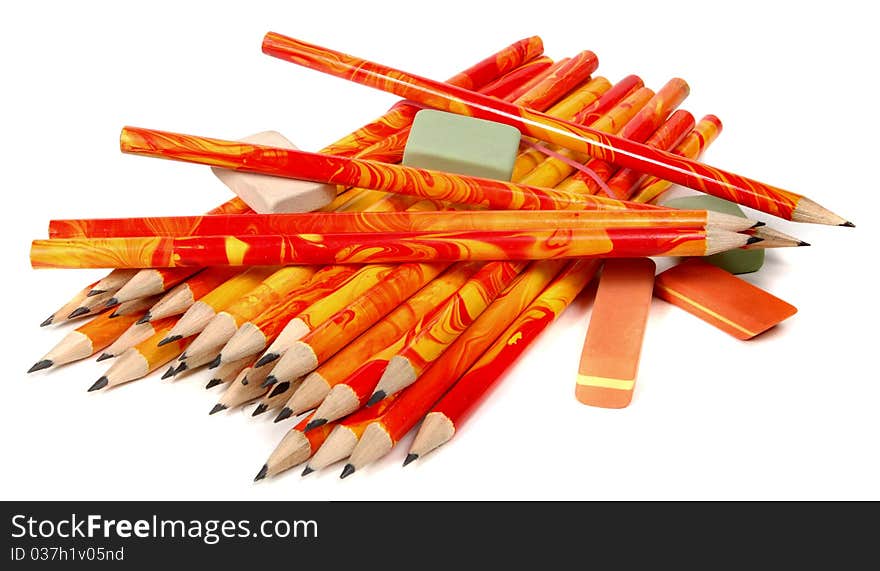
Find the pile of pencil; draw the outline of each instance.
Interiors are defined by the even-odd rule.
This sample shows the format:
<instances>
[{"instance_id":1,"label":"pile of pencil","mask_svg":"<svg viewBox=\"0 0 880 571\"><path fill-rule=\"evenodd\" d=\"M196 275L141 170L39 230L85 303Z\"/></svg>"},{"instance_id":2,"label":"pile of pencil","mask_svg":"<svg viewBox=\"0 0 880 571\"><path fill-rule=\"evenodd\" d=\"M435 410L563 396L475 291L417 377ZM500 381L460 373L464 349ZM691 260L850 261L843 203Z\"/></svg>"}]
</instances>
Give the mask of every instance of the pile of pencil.
<instances>
[{"instance_id":1,"label":"pile of pencil","mask_svg":"<svg viewBox=\"0 0 880 571\"><path fill-rule=\"evenodd\" d=\"M555 62L544 55L540 38L521 39L441 84L270 32L262 46L269 55L388 91L405 98L382 116L316 153L130 127L123 128L120 147L124 152L339 185L338 198L318 213L256 215L237 197L200 216L51 220L48 239L33 241L31 256L34 267L113 268L103 279L88 285L41 325L90 317L33 366L29 373L93 356L114 362L88 389L94 391L127 383L164 369L163 379L207 369L207 388L224 387L211 413L255 403L254 416L273 410L277 422L297 420L256 476L260 480L306 462L303 475L347 458L343 478L381 457L422 420L406 464L447 442L508 368L596 276L605 257L702 256L733 249L806 245L755 220L704 211L671 210L655 204L675 182L789 220L847 226L852 224L805 197L702 164L696 160L721 132L721 121L709 114L698 121L679 106L690 92L686 82L675 78L654 92L633 74L614 84L595 74L599 61L589 50ZM514 125L525 137L510 181L498 181L399 165L413 118L422 105Z\"/></svg>"}]
</instances>

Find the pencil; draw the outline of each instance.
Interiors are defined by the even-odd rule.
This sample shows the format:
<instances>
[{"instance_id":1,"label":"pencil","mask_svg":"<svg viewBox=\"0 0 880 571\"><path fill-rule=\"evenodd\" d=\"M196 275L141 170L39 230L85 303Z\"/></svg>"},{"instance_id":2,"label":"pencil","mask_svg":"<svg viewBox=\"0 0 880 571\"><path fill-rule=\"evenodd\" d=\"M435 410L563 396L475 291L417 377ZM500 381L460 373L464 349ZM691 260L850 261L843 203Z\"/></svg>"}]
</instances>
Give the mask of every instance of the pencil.
<instances>
[{"instance_id":1,"label":"pencil","mask_svg":"<svg viewBox=\"0 0 880 571\"><path fill-rule=\"evenodd\" d=\"M201 268L150 268L149 264L138 266L145 269L139 271L121 288L114 293L105 303L109 308L126 301L163 293L190 277Z\"/></svg>"},{"instance_id":2,"label":"pencil","mask_svg":"<svg viewBox=\"0 0 880 571\"><path fill-rule=\"evenodd\" d=\"M141 319L147 310L159 301L161 295L155 295L142 298L138 298L121 303L113 307L108 313L109 318L115 318L129 315L137 313Z\"/></svg>"},{"instance_id":3,"label":"pencil","mask_svg":"<svg viewBox=\"0 0 880 571\"><path fill-rule=\"evenodd\" d=\"M257 286L278 268L272 267L255 266L234 276L199 299L184 313L169 332L168 338L162 339L159 343L169 343L174 340L190 336L200 332L217 313Z\"/></svg>"},{"instance_id":4,"label":"pencil","mask_svg":"<svg viewBox=\"0 0 880 571\"><path fill-rule=\"evenodd\" d=\"M142 318L145 321L182 314L199 299L235 275L239 274L243 270L226 267L216 267L203 270L171 289L148 310Z\"/></svg>"},{"instance_id":5,"label":"pencil","mask_svg":"<svg viewBox=\"0 0 880 571\"><path fill-rule=\"evenodd\" d=\"M253 364L254 359L247 357L236 361L222 364L218 367L211 370L211 377L205 387L207 390L219 385L231 382L235 379L244 368Z\"/></svg>"},{"instance_id":6,"label":"pencil","mask_svg":"<svg viewBox=\"0 0 880 571\"><path fill-rule=\"evenodd\" d=\"M343 382L371 357L389 345L389 340L400 339L427 315L438 307L456 291L482 266L478 263L464 263L454 265L419 291L376 324L342 349L305 378L303 384L292 396L277 418L276 422L318 406L334 386ZM367 398L372 392L375 383L368 390Z\"/></svg>"},{"instance_id":7,"label":"pencil","mask_svg":"<svg viewBox=\"0 0 880 571\"><path fill-rule=\"evenodd\" d=\"M108 346L104 348L97 360L98 362L118 356L128 349L137 345L150 338L157 332L175 324L177 321L177 317L169 317L149 322L137 323L133 323Z\"/></svg>"},{"instance_id":8,"label":"pencil","mask_svg":"<svg viewBox=\"0 0 880 571\"><path fill-rule=\"evenodd\" d=\"M533 302L510 323L485 352L431 409L424 419L405 460L407 464L431 451L451 439L456 429L464 423L493 387L502 379L504 374L552 322L559 316L594 277L598 269L598 262L581 260L569 264L540 294Z\"/></svg>"},{"instance_id":9,"label":"pencil","mask_svg":"<svg viewBox=\"0 0 880 571\"><path fill-rule=\"evenodd\" d=\"M79 303L70 313L63 317L63 321L67 321L82 317L92 316L103 311L108 308L107 303L114 294L108 292L89 297L87 296L82 298Z\"/></svg>"},{"instance_id":10,"label":"pencil","mask_svg":"<svg viewBox=\"0 0 880 571\"><path fill-rule=\"evenodd\" d=\"M106 276L94 284L88 292L86 296L92 296L107 293L112 293L118 290L122 287L139 271L135 269L114 269Z\"/></svg>"},{"instance_id":11,"label":"pencil","mask_svg":"<svg viewBox=\"0 0 880 571\"><path fill-rule=\"evenodd\" d=\"M310 419L306 417L292 429L288 431L273 451L254 479L255 482L270 476L274 476L291 468L301 464L310 458L314 451L321 446L332 429L334 425L329 425L305 434L304 429L305 425Z\"/></svg>"},{"instance_id":12,"label":"pencil","mask_svg":"<svg viewBox=\"0 0 880 571\"><path fill-rule=\"evenodd\" d=\"M307 266L290 266L279 268L264 279L261 283L215 314L189 346L186 355L199 355L206 352L216 351L230 339L241 324L270 308L280 303L290 294L314 275L316 268Z\"/></svg>"},{"instance_id":13,"label":"pencil","mask_svg":"<svg viewBox=\"0 0 880 571\"><path fill-rule=\"evenodd\" d=\"M847 221L806 197L676 155L550 117L544 114L469 91L416 76L371 62L270 32L264 37L263 50L266 54L401 96L443 110L495 121L513 126L525 134L629 168L633 168L700 191L789 220L845 226Z\"/></svg>"},{"instance_id":14,"label":"pencil","mask_svg":"<svg viewBox=\"0 0 880 571\"><path fill-rule=\"evenodd\" d=\"M412 384L480 315L492 302L519 274L525 267L526 263L494 262L485 266L466 282L461 289L448 299L434 318L390 360L367 404L372 405Z\"/></svg>"},{"instance_id":15,"label":"pencil","mask_svg":"<svg viewBox=\"0 0 880 571\"><path fill-rule=\"evenodd\" d=\"M478 90L485 95L502 99L510 98L513 92L530 83L539 81L548 75L553 65L553 60L545 55L525 62L515 69L491 82L482 88Z\"/></svg>"},{"instance_id":16,"label":"pencil","mask_svg":"<svg viewBox=\"0 0 880 571\"><path fill-rule=\"evenodd\" d=\"M68 315L82 303L86 298L92 289L98 282L87 285L47 318L41 322L40 327L44 327L54 323L58 323L66 319Z\"/></svg>"}]
</instances>

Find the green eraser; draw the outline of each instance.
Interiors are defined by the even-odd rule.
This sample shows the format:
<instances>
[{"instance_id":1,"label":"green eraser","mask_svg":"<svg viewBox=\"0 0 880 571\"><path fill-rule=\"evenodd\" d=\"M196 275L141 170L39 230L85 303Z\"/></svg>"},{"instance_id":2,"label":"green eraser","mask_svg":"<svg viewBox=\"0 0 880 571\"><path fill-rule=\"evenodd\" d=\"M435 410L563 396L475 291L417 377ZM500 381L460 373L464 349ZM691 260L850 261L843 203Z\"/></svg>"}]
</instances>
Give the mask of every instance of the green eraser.
<instances>
[{"instance_id":1,"label":"green eraser","mask_svg":"<svg viewBox=\"0 0 880 571\"><path fill-rule=\"evenodd\" d=\"M490 121L434 110L421 110L415 116L404 152L402 163L409 166L506 181L510 179L518 150L521 133L513 127Z\"/></svg>"},{"instance_id":2,"label":"green eraser","mask_svg":"<svg viewBox=\"0 0 880 571\"><path fill-rule=\"evenodd\" d=\"M754 272L760 269L763 265L765 252L763 249L748 250L736 249L705 257L706 261L733 274L742 274ZM671 199L663 202L664 206L678 209L693 210L708 210L743 217L747 217L737 204L711 195L699 195Z\"/></svg>"}]
</instances>

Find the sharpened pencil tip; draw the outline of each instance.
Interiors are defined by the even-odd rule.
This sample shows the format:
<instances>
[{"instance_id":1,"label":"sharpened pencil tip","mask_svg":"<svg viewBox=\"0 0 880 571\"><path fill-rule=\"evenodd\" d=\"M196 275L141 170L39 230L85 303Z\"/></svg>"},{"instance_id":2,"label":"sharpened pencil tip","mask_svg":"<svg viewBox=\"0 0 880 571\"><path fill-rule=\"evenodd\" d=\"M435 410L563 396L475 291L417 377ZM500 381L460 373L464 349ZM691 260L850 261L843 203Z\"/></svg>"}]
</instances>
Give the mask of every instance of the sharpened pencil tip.
<instances>
[{"instance_id":1,"label":"sharpened pencil tip","mask_svg":"<svg viewBox=\"0 0 880 571\"><path fill-rule=\"evenodd\" d=\"M306 432L322 426L328 422L325 418L319 418L318 419L314 419L307 424L304 430Z\"/></svg>"},{"instance_id":2,"label":"sharpened pencil tip","mask_svg":"<svg viewBox=\"0 0 880 571\"><path fill-rule=\"evenodd\" d=\"M78 307L71 312L67 317L68 319L72 319L88 313L91 311L89 308L83 307Z\"/></svg>"},{"instance_id":3,"label":"sharpened pencil tip","mask_svg":"<svg viewBox=\"0 0 880 571\"><path fill-rule=\"evenodd\" d=\"M176 368L174 373L175 375L185 371L189 368L186 362L181 362Z\"/></svg>"},{"instance_id":4,"label":"sharpened pencil tip","mask_svg":"<svg viewBox=\"0 0 880 571\"><path fill-rule=\"evenodd\" d=\"M259 481L265 478L267 474L268 470L268 465L264 464L254 479L254 482Z\"/></svg>"},{"instance_id":5,"label":"sharpened pencil tip","mask_svg":"<svg viewBox=\"0 0 880 571\"><path fill-rule=\"evenodd\" d=\"M269 406L264 403L260 403L254 410L252 413L252 416L257 416L267 411Z\"/></svg>"},{"instance_id":6,"label":"sharpened pencil tip","mask_svg":"<svg viewBox=\"0 0 880 571\"><path fill-rule=\"evenodd\" d=\"M43 359L34 364L26 373L30 373L42 370L50 367L53 365L53 361L48 359Z\"/></svg>"},{"instance_id":7,"label":"sharpened pencil tip","mask_svg":"<svg viewBox=\"0 0 880 571\"><path fill-rule=\"evenodd\" d=\"M340 476L341 480L349 476L355 472L356 471L355 467L351 464L350 463L345 465L342 472Z\"/></svg>"},{"instance_id":8,"label":"sharpened pencil tip","mask_svg":"<svg viewBox=\"0 0 880 571\"><path fill-rule=\"evenodd\" d=\"M109 314L108 318L113 319L120 317L120 314L116 312L119 310L115 310Z\"/></svg>"},{"instance_id":9,"label":"sharpened pencil tip","mask_svg":"<svg viewBox=\"0 0 880 571\"><path fill-rule=\"evenodd\" d=\"M286 382L279 383L274 386L270 392L268 396L273 397L283 393L287 391L290 387L290 381L284 381Z\"/></svg>"},{"instance_id":10,"label":"sharpened pencil tip","mask_svg":"<svg viewBox=\"0 0 880 571\"><path fill-rule=\"evenodd\" d=\"M92 289L87 293L86 297L92 297L106 292L106 290L100 289Z\"/></svg>"},{"instance_id":11,"label":"sharpened pencil tip","mask_svg":"<svg viewBox=\"0 0 880 571\"><path fill-rule=\"evenodd\" d=\"M184 350L178 357L178 361L183 362L189 357L186 351Z\"/></svg>"},{"instance_id":12,"label":"sharpened pencil tip","mask_svg":"<svg viewBox=\"0 0 880 571\"><path fill-rule=\"evenodd\" d=\"M210 389L224 382L220 379L211 379L206 385L205 389Z\"/></svg>"},{"instance_id":13,"label":"sharpened pencil tip","mask_svg":"<svg viewBox=\"0 0 880 571\"><path fill-rule=\"evenodd\" d=\"M161 376L161 380L171 377L175 374L176 370L175 366L170 366L166 372Z\"/></svg>"},{"instance_id":14,"label":"sharpened pencil tip","mask_svg":"<svg viewBox=\"0 0 880 571\"><path fill-rule=\"evenodd\" d=\"M306 465L301 474L302 477L304 477L315 471L314 469L310 468L310 466Z\"/></svg>"},{"instance_id":15,"label":"sharpened pencil tip","mask_svg":"<svg viewBox=\"0 0 880 571\"><path fill-rule=\"evenodd\" d=\"M262 382L261 387L262 388L270 387L271 386L278 382L277 378L274 376L270 374L270 375L266 377L266 379Z\"/></svg>"},{"instance_id":16,"label":"sharpened pencil tip","mask_svg":"<svg viewBox=\"0 0 880 571\"><path fill-rule=\"evenodd\" d=\"M855 226L852 222L848 221L846 222L840 225L840 226L845 227L849 227L854 228Z\"/></svg>"},{"instance_id":17,"label":"sharpened pencil tip","mask_svg":"<svg viewBox=\"0 0 880 571\"><path fill-rule=\"evenodd\" d=\"M49 325L53 323L54 315L50 315L49 317L42 322L41 321L40 327L44 327Z\"/></svg>"},{"instance_id":18,"label":"sharpened pencil tip","mask_svg":"<svg viewBox=\"0 0 880 571\"><path fill-rule=\"evenodd\" d=\"M276 423L284 420L290 417L293 413L292 409L285 406L276 417L274 421Z\"/></svg>"},{"instance_id":19,"label":"sharpened pencil tip","mask_svg":"<svg viewBox=\"0 0 880 571\"><path fill-rule=\"evenodd\" d=\"M228 408L227 406L219 403L213 407L209 413L209 415L212 415L217 413Z\"/></svg>"},{"instance_id":20,"label":"sharpened pencil tip","mask_svg":"<svg viewBox=\"0 0 880 571\"><path fill-rule=\"evenodd\" d=\"M147 311L141 318L136 321L136 324L143 324L149 322L152 318L151 314Z\"/></svg>"},{"instance_id":21,"label":"sharpened pencil tip","mask_svg":"<svg viewBox=\"0 0 880 571\"><path fill-rule=\"evenodd\" d=\"M757 221L751 228L757 228L761 227L766 226L766 223L761 221Z\"/></svg>"},{"instance_id":22,"label":"sharpened pencil tip","mask_svg":"<svg viewBox=\"0 0 880 571\"><path fill-rule=\"evenodd\" d=\"M279 358L279 355L276 353L266 353L255 363L254 368L261 367Z\"/></svg>"},{"instance_id":23,"label":"sharpened pencil tip","mask_svg":"<svg viewBox=\"0 0 880 571\"><path fill-rule=\"evenodd\" d=\"M105 307L109 308L118 305L120 303L117 298L113 297L112 297L105 303Z\"/></svg>"},{"instance_id":24,"label":"sharpened pencil tip","mask_svg":"<svg viewBox=\"0 0 880 571\"><path fill-rule=\"evenodd\" d=\"M406 466L412 462L419 458L419 455L414 453L408 453L403 463L403 466Z\"/></svg>"},{"instance_id":25,"label":"sharpened pencil tip","mask_svg":"<svg viewBox=\"0 0 880 571\"><path fill-rule=\"evenodd\" d=\"M208 369L213 369L218 367L221 363L221 355L218 354L208 365Z\"/></svg>"},{"instance_id":26,"label":"sharpened pencil tip","mask_svg":"<svg viewBox=\"0 0 880 571\"><path fill-rule=\"evenodd\" d=\"M102 353L96 360L96 362L100 362L114 357L114 355L107 353Z\"/></svg>"},{"instance_id":27,"label":"sharpened pencil tip","mask_svg":"<svg viewBox=\"0 0 880 571\"><path fill-rule=\"evenodd\" d=\"M105 376L101 376L88 390L90 392L101 389L108 385L109 379Z\"/></svg>"},{"instance_id":28,"label":"sharpened pencil tip","mask_svg":"<svg viewBox=\"0 0 880 571\"><path fill-rule=\"evenodd\" d=\"M749 237L746 244L750 245L761 242L765 239L756 236L753 236Z\"/></svg>"},{"instance_id":29,"label":"sharpened pencil tip","mask_svg":"<svg viewBox=\"0 0 880 571\"><path fill-rule=\"evenodd\" d=\"M177 340L181 338L181 336L177 336L175 335L173 336L169 336L163 339L158 342L157 346L161 346L160 347ZM185 353L179 357L179 361L180 360L184 357Z\"/></svg>"},{"instance_id":30,"label":"sharpened pencil tip","mask_svg":"<svg viewBox=\"0 0 880 571\"><path fill-rule=\"evenodd\" d=\"M811 246L811 244L805 241L802 240L798 242L797 246L801 247L802 246Z\"/></svg>"},{"instance_id":31,"label":"sharpened pencil tip","mask_svg":"<svg viewBox=\"0 0 880 571\"><path fill-rule=\"evenodd\" d=\"M373 393L367 402L365 406L371 406L383 400L387 396L385 391L380 390Z\"/></svg>"}]
</instances>

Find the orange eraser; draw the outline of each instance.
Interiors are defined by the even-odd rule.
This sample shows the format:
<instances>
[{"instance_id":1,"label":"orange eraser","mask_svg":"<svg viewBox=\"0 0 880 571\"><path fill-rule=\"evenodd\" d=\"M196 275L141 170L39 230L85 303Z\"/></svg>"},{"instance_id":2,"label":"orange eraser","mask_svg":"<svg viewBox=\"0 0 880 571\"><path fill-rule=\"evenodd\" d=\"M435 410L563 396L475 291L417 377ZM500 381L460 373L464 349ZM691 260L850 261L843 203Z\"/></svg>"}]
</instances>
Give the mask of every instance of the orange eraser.
<instances>
[{"instance_id":1,"label":"orange eraser","mask_svg":"<svg viewBox=\"0 0 880 571\"><path fill-rule=\"evenodd\" d=\"M604 264L581 356L576 387L576 397L581 403L606 408L624 408L631 402L637 373L642 343L653 293L655 265L649 257L628 259L608 259Z\"/></svg>"},{"instance_id":2,"label":"orange eraser","mask_svg":"<svg viewBox=\"0 0 880 571\"><path fill-rule=\"evenodd\" d=\"M692 258L665 271L658 275L654 292L656 296L685 310L739 339L747 340L767 330L796 313L797 309L790 304L722 269L696 258Z\"/></svg>"}]
</instances>

